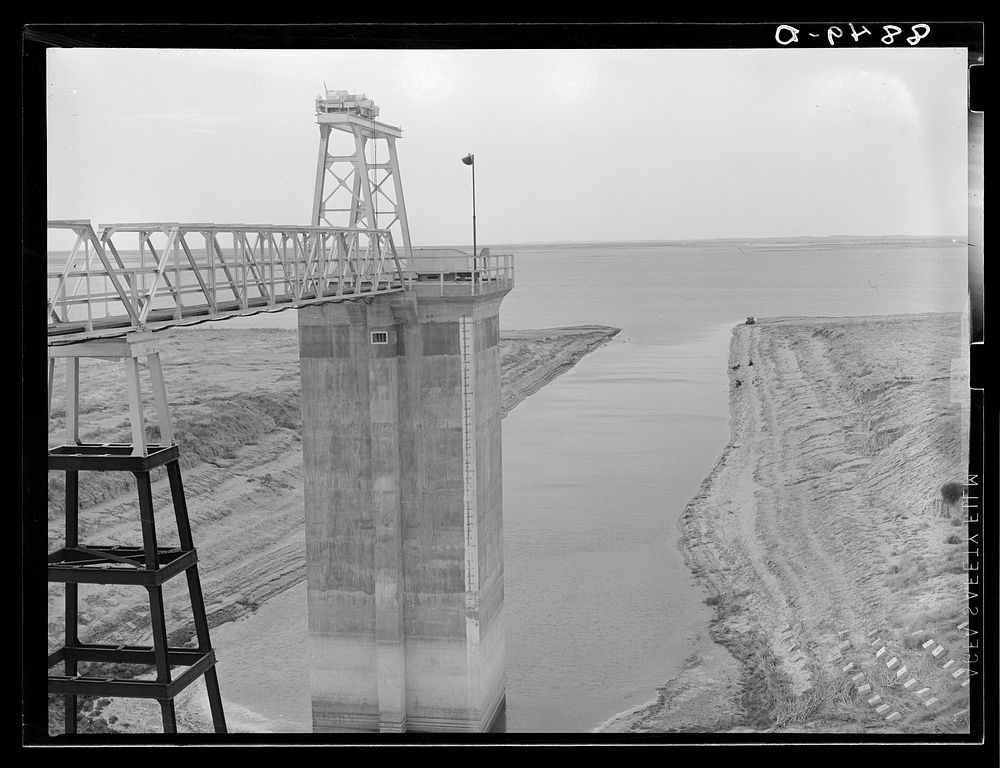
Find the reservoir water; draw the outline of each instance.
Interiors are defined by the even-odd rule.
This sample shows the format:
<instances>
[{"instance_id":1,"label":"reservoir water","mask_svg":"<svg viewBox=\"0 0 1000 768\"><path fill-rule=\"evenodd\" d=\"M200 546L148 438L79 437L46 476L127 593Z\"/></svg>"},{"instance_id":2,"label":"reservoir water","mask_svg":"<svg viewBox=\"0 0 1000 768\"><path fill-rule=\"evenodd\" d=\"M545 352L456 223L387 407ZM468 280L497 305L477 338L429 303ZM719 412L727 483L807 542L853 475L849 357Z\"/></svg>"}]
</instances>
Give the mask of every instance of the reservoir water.
<instances>
[{"instance_id":1,"label":"reservoir water","mask_svg":"<svg viewBox=\"0 0 1000 768\"><path fill-rule=\"evenodd\" d=\"M505 601L507 625L507 730L514 732L588 732L615 714L654 698L656 688L678 671L710 616L703 593L686 570L678 546L678 517L728 440L727 355L732 328L749 316L831 316L963 311L967 290L966 247L851 248L802 250L755 247L753 243L694 247L591 244L492 249L515 253L515 287L501 306L501 328L520 329L601 323L622 328L620 336L515 408L503 422ZM310 731L304 582L276 597L244 621L213 629L223 690L235 727L277 731ZM293 311L227 322L232 325L295 327Z\"/></svg>"}]
</instances>

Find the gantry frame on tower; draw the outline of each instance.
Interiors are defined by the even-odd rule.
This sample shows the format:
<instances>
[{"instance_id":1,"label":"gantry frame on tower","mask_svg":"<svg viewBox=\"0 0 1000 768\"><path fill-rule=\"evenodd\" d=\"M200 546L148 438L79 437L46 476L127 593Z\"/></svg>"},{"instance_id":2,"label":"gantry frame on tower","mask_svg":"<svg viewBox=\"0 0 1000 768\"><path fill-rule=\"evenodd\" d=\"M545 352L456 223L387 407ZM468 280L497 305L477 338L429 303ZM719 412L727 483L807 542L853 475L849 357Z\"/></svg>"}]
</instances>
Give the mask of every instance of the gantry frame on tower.
<instances>
[{"instance_id":1,"label":"gantry frame on tower","mask_svg":"<svg viewBox=\"0 0 1000 768\"><path fill-rule=\"evenodd\" d=\"M401 128L377 121L378 107L369 99L342 91L327 90L316 101L316 121L320 129L320 137L315 188L311 223L315 226L339 226L354 229L391 230L402 251L401 257L408 260L412 256L410 235L395 143L402 135ZM330 145L334 130L352 137L347 149L339 150ZM370 146L372 158L367 157Z\"/></svg>"}]
</instances>

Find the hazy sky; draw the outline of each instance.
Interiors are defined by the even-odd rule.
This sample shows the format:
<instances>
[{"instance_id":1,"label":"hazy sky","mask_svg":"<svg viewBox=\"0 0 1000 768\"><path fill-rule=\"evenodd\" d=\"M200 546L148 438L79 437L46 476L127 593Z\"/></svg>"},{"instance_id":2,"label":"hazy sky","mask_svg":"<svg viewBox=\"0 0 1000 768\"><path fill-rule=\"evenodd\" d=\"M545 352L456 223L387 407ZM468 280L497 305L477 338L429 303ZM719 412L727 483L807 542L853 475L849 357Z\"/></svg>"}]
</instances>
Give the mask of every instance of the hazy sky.
<instances>
[{"instance_id":1,"label":"hazy sky","mask_svg":"<svg viewBox=\"0 0 1000 768\"><path fill-rule=\"evenodd\" d=\"M404 129L397 146L413 245L463 244L471 240L471 178L460 157L475 152L479 243L484 244L536 241L899 234L958 235L965 233L967 204L966 63L965 49L899 48L856 50L577 50L329 51L53 49L48 52L48 217L94 220L309 224L318 147L313 101L323 85L369 95L381 108L380 120Z\"/></svg>"}]
</instances>

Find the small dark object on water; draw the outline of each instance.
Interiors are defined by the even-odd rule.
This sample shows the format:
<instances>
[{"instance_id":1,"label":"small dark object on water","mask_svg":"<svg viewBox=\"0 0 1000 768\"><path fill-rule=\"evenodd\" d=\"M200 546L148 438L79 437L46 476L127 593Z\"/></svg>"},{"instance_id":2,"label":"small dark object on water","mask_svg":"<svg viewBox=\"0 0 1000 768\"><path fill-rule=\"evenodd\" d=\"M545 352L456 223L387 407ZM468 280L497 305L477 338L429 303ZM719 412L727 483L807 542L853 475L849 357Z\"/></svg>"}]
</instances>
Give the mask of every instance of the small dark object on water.
<instances>
[{"instance_id":1,"label":"small dark object on water","mask_svg":"<svg viewBox=\"0 0 1000 768\"><path fill-rule=\"evenodd\" d=\"M748 325L752 325L756 323L755 317L753 316L748 316L746 320L746 324Z\"/></svg>"},{"instance_id":2,"label":"small dark object on water","mask_svg":"<svg viewBox=\"0 0 1000 768\"><path fill-rule=\"evenodd\" d=\"M739 369L740 365L739 364L735 364L737 365L731 366L731 370L735 370Z\"/></svg>"},{"instance_id":3,"label":"small dark object on water","mask_svg":"<svg viewBox=\"0 0 1000 768\"><path fill-rule=\"evenodd\" d=\"M749 366L753 366L754 364L752 360L753 359L751 359L748 364Z\"/></svg>"},{"instance_id":4,"label":"small dark object on water","mask_svg":"<svg viewBox=\"0 0 1000 768\"><path fill-rule=\"evenodd\" d=\"M741 380L737 379L735 381L735 386L739 387L742 383Z\"/></svg>"}]
</instances>

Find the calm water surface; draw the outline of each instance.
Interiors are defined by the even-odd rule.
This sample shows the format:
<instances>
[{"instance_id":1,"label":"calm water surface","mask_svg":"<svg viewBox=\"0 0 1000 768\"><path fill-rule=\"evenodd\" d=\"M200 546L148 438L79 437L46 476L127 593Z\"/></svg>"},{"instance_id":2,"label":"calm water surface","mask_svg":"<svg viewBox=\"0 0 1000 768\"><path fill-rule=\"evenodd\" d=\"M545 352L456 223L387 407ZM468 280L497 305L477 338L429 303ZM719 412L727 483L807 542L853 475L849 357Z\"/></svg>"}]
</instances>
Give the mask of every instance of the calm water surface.
<instances>
[{"instance_id":1,"label":"calm water surface","mask_svg":"<svg viewBox=\"0 0 1000 768\"><path fill-rule=\"evenodd\" d=\"M728 440L727 359L731 329L748 316L834 316L963 310L966 292L966 248L826 249L806 252L729 247L593 246L495 249L515 252L515 287L501 306L501 327L511 329L602 323L622 328L620 336L517 407L503 422L505 579L507 630L507 731L589 731L616 713L653 699L656 687L676 673L711 616L678 551L678 517ZM304 583L267 602L252 618L212 631L219 650L222 688L237 721L254 728L283 731L310 730ZM235 321L231 325L296 327L294 312Z\"/></svg>"}]
</instances>

